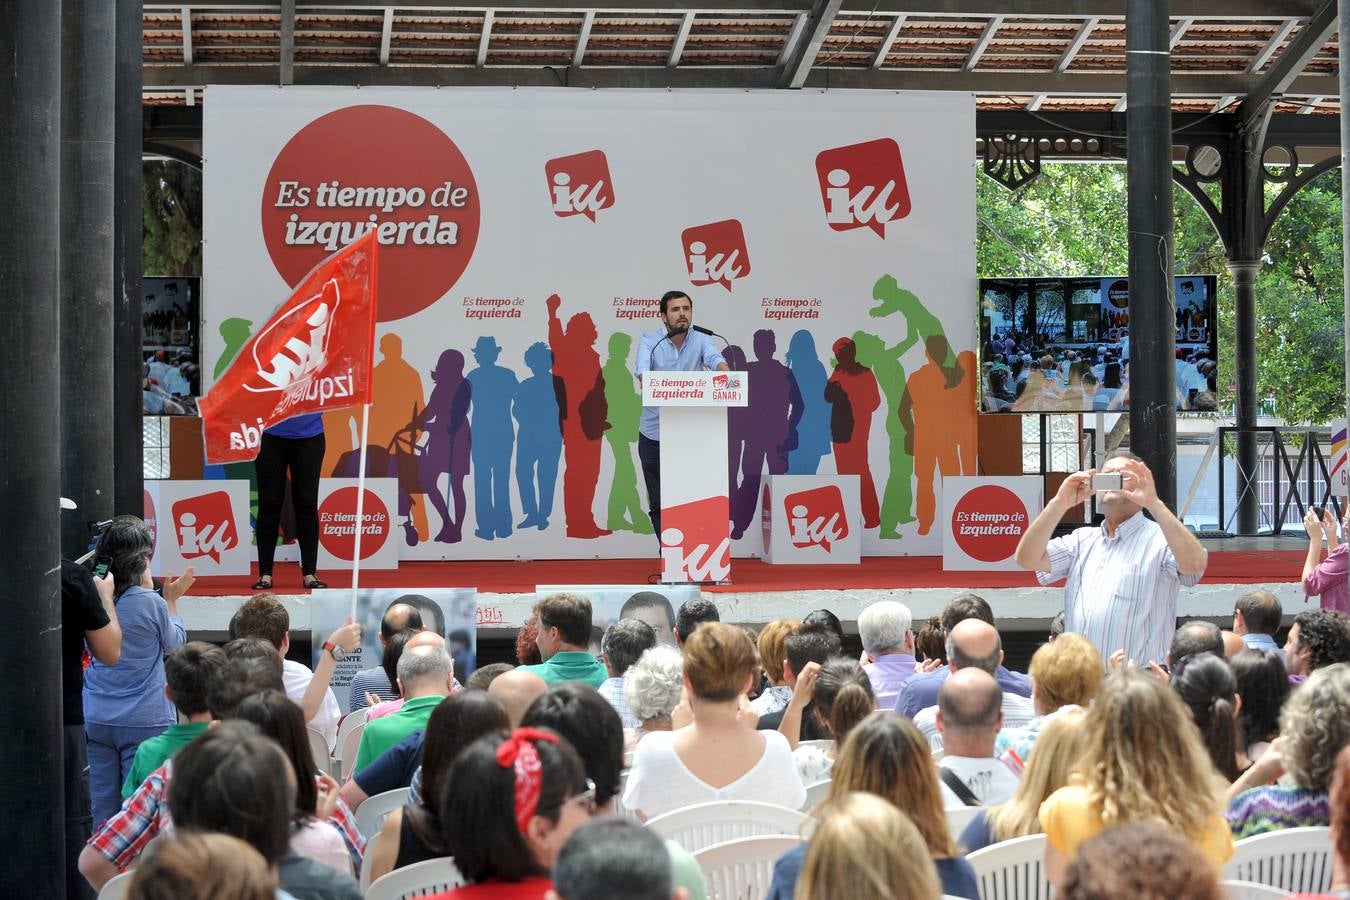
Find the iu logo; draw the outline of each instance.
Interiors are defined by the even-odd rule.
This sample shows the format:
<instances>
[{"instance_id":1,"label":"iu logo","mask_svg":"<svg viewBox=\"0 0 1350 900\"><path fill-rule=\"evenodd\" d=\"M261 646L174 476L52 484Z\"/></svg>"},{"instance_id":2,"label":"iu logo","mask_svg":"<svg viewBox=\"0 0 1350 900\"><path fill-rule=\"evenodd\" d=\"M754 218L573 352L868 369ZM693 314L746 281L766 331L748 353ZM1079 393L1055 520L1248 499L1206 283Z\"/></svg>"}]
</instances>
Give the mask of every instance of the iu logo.
<instances>
[{"instance_id":1,"label":"iu logo","mask_svg":"<svg viewBox=\"0 0 1350 900\"><path fill-rule=\"evenodd\" d=\"M911 212L911 203L899 146L895 140L887 138L822 151L816 158L816 167L827 223L831 229L841 232L867 226L884 240L886 224L906 217Z\"/></svg>"},{"instance_id":2,"label":"iu logo","mask_svg":"<svg viewBox=\"0 0 1350 900\"><path fill-rule=\"evenodd\" d=\"M665 508L662 512L661 555L662 561L662 580L669 582L714 582L726 580L730 574L729 500L725 495Z\"/></svg>"},{"instance_id":3,"label":"iu logo","mask_svg":"<svg viewBox=\"0 0 1350 900\"><path fill-rule=\"evenodd\" d=\"M732 289L731 282L749 274L751 266L742 225L738 220L729 219L686 229L682 232L682 242L691 284L698 286L721 284L728 292Z\"/></svg>"},{"instance_id":4,"label":"iu logo","mask_svg":"<svg viewBox=\"0 0 1350 900\"><path fill-rule=\"evenodd\" d=\"M739 375L728 373L718 373L712 378L712 383L714 391L739 389L742 383Z\"/></svg>"},{"instance_id":5,"label":"iu logo","mask_svg":"<svg viewBox=\"0 0 1350 900\"><path fill-rule=\"evenodd\" d=\"M204 557L209 557L219 566L222 553L237 546L238 541L229 494L224 490L181 500L173 504L171 512L181 557L186 560Z\"/></svg>"},{"instance_id":6,"label":"iu logo","mask_svg":"<svg viewBox=\"0 0 1350 900\"><path fill-rule=\"evenodd\" d=\"M583 214L594 222L599 211L614 206L615 197L606 155L599 149L548 160L545 165L545 172L548 182L552 208L556 216L564 218Z\"/></svg>"},{"instance_id":7,"label":"iu logo","mask_svg":"<svg viewBox=\"0 0 1350 900\"><path fill-rule=\"evenodd\" d=\"M845 538L850 534L841 491L837 486L828 485L819 488L788 494L784 499L790 538L794 547L801 548L819 546L828 553L833 543Z\"/></svg>"},{"instance_id":8,"label":"iu logo","mask_svg":"<svg viewBox=\"0 0 1350 900\"><path fill-rule=\"evenodd\" d=\"M318 294L299 304L267 327L254 342L252 350L258 383L245 383L243 388L255 393L304 390L313 374L324 366L328 353L328 342L332 321L341 299L336 280L329 280ZM303 321L303 326L283 343L273 334L282 328L285 334L295 327L297 318Z\"/></svg>"}]
</instances>

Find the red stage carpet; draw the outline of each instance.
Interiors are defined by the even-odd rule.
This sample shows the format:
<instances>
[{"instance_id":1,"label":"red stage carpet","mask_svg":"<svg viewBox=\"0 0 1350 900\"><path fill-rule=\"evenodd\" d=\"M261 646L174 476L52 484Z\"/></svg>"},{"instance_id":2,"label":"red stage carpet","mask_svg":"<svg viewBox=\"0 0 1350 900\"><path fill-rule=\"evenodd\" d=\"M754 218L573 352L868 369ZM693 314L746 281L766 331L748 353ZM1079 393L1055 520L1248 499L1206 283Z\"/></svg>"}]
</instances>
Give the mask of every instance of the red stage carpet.
<instances>
[{"instance_id":1,"label":"red stage carpet","mask_svg":"<svg viewBox=\"0 0 1350 900\"><path fill-rule=\"evenodd\" d=\"M889 589L958 587L967 588L999 588L1035 586L1035 576L1022 572L943 572L940 557L873 557L855 566L773 566L756 559L733 560L732 585L707 587L707 591L766 592L809 590ZM538 584L641 584L654 580L660 566L656 558L642 559L427 562L406 562L396 571L361 573L363 587L439 587L470 586L487 593L528 593ZM1211 552L1204 582L1221 584L1291 582L1299 580L1305 553L1297 550ZM250 595L255 577L199 577L192 592L199 595ZM274 590L280 593L304 593L297 565L279 565ZM320 573L334 589L350 586L350 574L334 570Z\"/></svg>"}]
</instances>

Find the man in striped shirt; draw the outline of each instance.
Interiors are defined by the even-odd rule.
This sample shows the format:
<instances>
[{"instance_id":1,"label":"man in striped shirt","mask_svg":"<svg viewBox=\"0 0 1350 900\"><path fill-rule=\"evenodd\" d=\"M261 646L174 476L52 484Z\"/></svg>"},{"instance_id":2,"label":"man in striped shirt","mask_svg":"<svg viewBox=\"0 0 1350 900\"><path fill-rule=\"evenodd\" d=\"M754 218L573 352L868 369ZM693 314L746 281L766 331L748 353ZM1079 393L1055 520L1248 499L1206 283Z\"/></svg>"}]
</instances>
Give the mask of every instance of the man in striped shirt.
<instances>
[{"instance_id":1,"label":"man in striped shirt","mask_svg":"<svg viewBox=\"0 0 1350 900\"><path fill-rule=\"evenodd\" d=\"M1093 469L1071 474L1022 537L1015 558L1023 568L1036 571L1042 585L1065 579L1065 631L1084 634L1106 659L1119 649L1136 664L1164 663L1175 628L1179 587L1196 585L1205 570L1208 552L1157 496L1153 475L1140 458L1119 450L1109 456L1101 472L1121 474L1122 488L1099 492L1098 505L1106 519L1100 526L1079 528L1064 537L1051 539L1055 527L1065 513L1091 497Z\"/></svg>"}]
</instances>

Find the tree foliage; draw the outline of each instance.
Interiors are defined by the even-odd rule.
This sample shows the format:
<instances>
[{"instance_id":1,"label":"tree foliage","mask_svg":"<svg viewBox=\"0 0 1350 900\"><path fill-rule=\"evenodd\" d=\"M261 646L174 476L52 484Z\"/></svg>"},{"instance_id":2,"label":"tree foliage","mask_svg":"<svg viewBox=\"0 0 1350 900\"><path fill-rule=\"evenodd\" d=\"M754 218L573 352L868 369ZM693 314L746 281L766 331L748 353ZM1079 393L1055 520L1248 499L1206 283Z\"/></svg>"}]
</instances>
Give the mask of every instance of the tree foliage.
<instances>
[{"instance_id":1,"label":"tree foliage","mask_svg":"<svg viewBox=\"0 0 1350 900\"><path fill-rule=\"evenodd\" d=\"M202 244L202 187L200 171L174 160L146 160L143 164L142 200L143 222L142 269L144 276L200 276Z\"/></svg>"},{"instance_id":2,"label":"tree foliage","mask_svg":"<svg viewBox=\"0 0 1350 900\"><path fill-rule=\"evenodd\" d=\"M1340 172L1333 169L1297 192L1272 226L1257 284L1257 395L1288 422L1324 422L1345 412ZM1045 164L1040 176L1014 193L980 174L977 188L977 270L980 276L1125 275L1128 269L1126 168L1119 164ZM1174 187L1175 248L1173 269L1180 274L1217 273L1219 288L1220 389L1227 406L1233 403L1235 391L1234 331L1234 291L1221 242L1200 206L1182 188Z\"/></svg>"}]
</instances>

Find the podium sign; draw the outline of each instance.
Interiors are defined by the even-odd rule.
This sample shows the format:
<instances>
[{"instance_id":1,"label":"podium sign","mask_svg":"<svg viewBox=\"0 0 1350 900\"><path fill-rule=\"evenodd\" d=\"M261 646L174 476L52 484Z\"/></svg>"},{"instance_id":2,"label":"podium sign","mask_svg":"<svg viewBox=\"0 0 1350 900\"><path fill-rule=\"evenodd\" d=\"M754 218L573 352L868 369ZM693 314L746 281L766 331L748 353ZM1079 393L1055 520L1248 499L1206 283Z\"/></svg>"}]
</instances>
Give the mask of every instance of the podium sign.
<instances>
[{"instance_id":1,"label":"podium sign","mask_svg":"<svg viewBox=\"0 0 1350 900\"><path fill-rule=\"evenodd\" d=\"M730 520L727 455L728 439L726 408L748 404L748 378L745 372L703 372L647 372L643 378L643 404L660 407L661 515L661 581L669 583L724 582L730 578Z\"/></svg>"}]
</instances>

